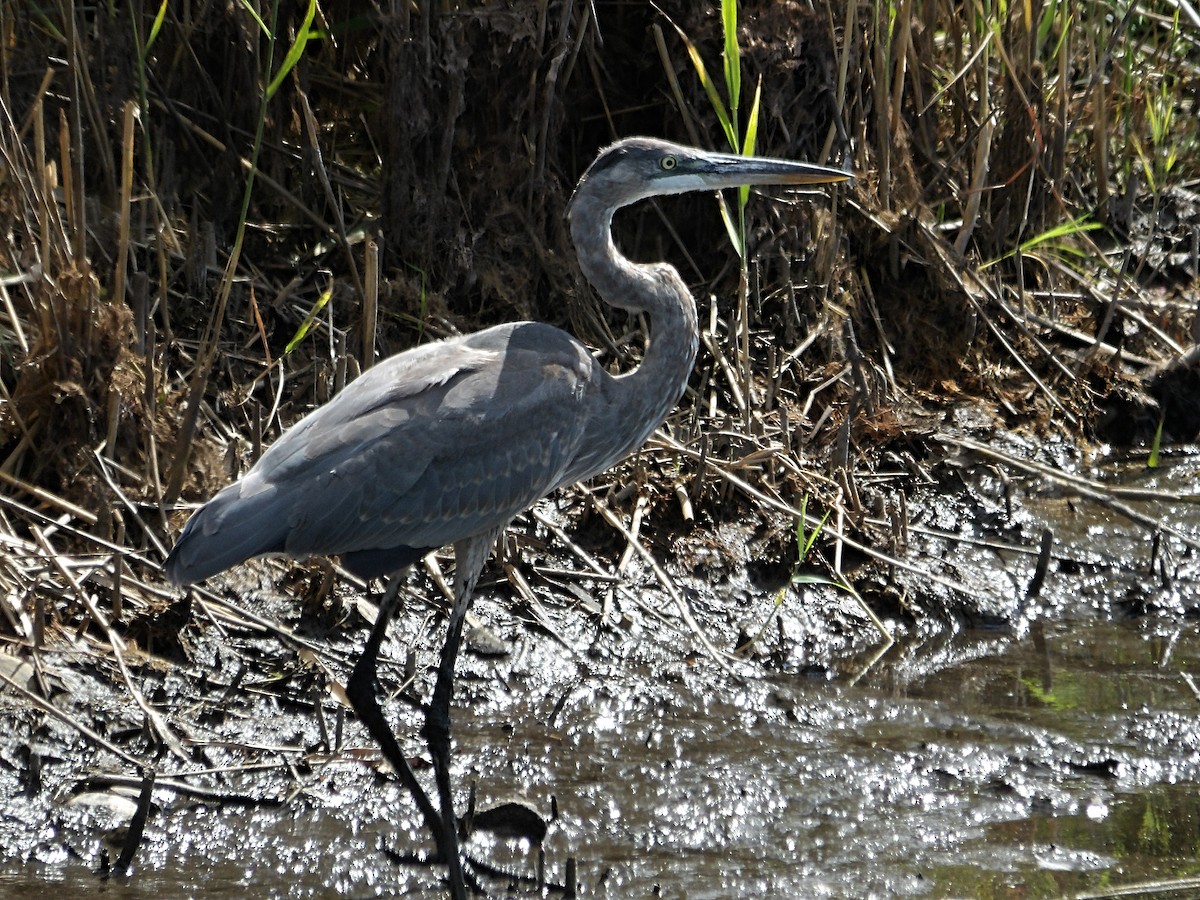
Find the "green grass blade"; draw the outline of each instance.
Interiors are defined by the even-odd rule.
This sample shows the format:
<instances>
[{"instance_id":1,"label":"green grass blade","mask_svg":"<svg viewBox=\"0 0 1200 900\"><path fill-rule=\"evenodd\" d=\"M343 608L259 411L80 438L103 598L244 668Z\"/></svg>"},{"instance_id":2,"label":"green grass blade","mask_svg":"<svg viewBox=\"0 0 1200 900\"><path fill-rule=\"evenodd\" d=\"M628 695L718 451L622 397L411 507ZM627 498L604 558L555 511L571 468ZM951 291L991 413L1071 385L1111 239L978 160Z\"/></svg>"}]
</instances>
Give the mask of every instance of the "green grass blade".
<instances>
[{"instance_id":1,"label":"green grass blade","mask_svg":"<svg viewBox=\"0 0 1200 900\"><path fill-rule=\"evenodd\" d=\"M271 81L267 88L267 98L271 99L290 72L298 63L303 54L308 41L314 37L312 26L317 8L316 0L310 0L304 20L295 40L285 57L278 72Z\"/></svg>"},{"instance_id":2,"label":"green grass blade","mask_svg":"<svg viewBox=\"0 0 1200 900\"><path fill-rule=\"evenodd\" d=\"M719 211L732 245L740 258L744 258L745 250L742 244L742 239L738 225L730 211L723 194L717 192L717 198Z\"/></svg>"},{"instance_id":3,"label":"green grass blade","mask_svg":"<svg viewBox=\"0 0 1200 900\"><path fill-rule=\"evenodd\" d=\"M761 87L761 75L756 85L751 110L748 118L745 138L741 148L742 155L751 156L755 155L757 134L760 111ZM744 209L748 201L750 190L749 186L740 186L739 191L739 204Z\"/></svg>"},{"instance_id":4,"label":"green grass blade","mask_svg":"<svg viewBox=\"0 0 1200 900\"><path fill-rule=\"evenodd\" d=\"M254 20L267 38L273 41L273 36L270 29L260 16L251 3L247 0L241 0L241 4Z\"/></svg>"},{"instance_id":5,"label":"green grass blade","mask_svg":"<svg viewBox=\"0 0 1200 900\"><path fill-rule=\"evenodd\" d=\"M751 156L756 153L756 143L760 111L760 105L762 81L760 77L756 85L751 110L748 118L746 135L741 149L742 155Z\"/></svg>"},{"instance_id":6,"label":"green grass blade","mask_svg":"<svg viewBox=\"0 0 1200 900\"><path fill-rule=\"evenodd\" d=\"M850 587L843 581L839 581L825 576L813 573L795 573L791 579L791 585L809 585L828 586L835 587L841 590L850 591Z\"/></svg>"},{"instance_id":7,"label":"green grass blade","mask_svg":"<svg viewBox=\"0 0 1200 900\"><path fill-rule=\"evenodd\" d=\"M740 51L737 32L737 0L722 0L721 9L724 44L723 55L724 75L729 102L730 118L733 126L730 141L731 149L737 151L739 144L738 137L739 125L737 113L740 105Z\"/></svg>"},{"instance_id":8,"label":"green grass blade","mask_svg":"<svg viewBox=\"0 0 1200 900\"><path fill-rule=\"evenodd\" d=\"M1026 253L1050 241L1066 238L1086 232L1103 228L1102 223L1089 221L1090 214L1085 214L1055 226L1021 243L1017 248L1006 253L1001 256L983 263L979 267L981 271L997 264L1014 256L1018 253ZM1058 250L1064 253L1079 252L1070 247L1062 246Z\"/></svg>"},{"instance_id":9,"label":"green grass blade","mask_svg":"<svg viewBox=\"0 0 1200 900\"><path fill-rule=\"evenodd\" d=\"M143 58L148 54L150 49L154 43L161 30L168 7L169 0L162 0L158 11L153 22L144 48L142 52Z\"/></svg>"},{"instance_id":10,"label":"green grass blade","mask_svg":"<svg viewBox=\"0 0 1200 900\"><path fill-rule=\"evenodd\" d=\"M1053 227L1023 242L1020 246L1022 253L1030 250L1047 241L1071 236L1085 232L1095 230L1103 227L1101 223L1087 221L1089 216L1085 214Z\"/></svg>"},{"instance_id":11,"label":"green grass blade","mask_svg":"<svg viewBox=\"0 0 1200 900\"><path fill-rule=\"evenodd\" d=\"M1160 455L1163 429L1165 418L1160 418L1147 462L1147 468L1157 468L1160 463Z\"/></svg>"},{"instance_id":12,"label":"green grass blade","mask_svg":"<svg viewBox=\"0 0 1200 900\"><path fill-rule=\"evenodd\" d=\"M285 355L290 354L309 334L316 319L327 304L332 295L332 286L323 292L309 312L293 337L285 347Z\"/></svg>"},{"instance_id":13,"label":"green grass blade","mask_svg":"<svg viewBox=\"0 0 1200 900\"><path fill-rule=\"evenodd\" d=\"M817 526L808 534L800 548L800 560L802 561L808 557L817 539L823 530L830 516L830 511L826 511L824 515Z\"/></svg>"},{"instance_id":14,"label":"green grass blade","mask_svg":"<svg viewBox=\"0 0 1200 900\"><path fill-rule=\"evenodd\" d=\"M685 33L672 20L668 20L679 35L684 45L703 88L731 147L737 146L735 129L726 106L716 86L710 77L698 50Z\"/></svg>"}]
</instances>

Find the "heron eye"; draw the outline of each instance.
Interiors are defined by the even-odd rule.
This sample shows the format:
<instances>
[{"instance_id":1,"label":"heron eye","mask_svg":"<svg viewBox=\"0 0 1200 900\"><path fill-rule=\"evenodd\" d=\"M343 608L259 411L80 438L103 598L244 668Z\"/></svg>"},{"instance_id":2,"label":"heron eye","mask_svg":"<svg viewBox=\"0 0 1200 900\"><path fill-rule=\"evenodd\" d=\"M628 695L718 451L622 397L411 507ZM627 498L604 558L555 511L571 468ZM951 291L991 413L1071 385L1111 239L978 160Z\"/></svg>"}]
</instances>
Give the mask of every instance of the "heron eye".
<instances>
[{"instance_id":1,"label":"heron eye","mask_svg":"<svg viewBox=\"0 0 1200 900\"><path fill-rule=\"evenodd\" d=\"M675 169L678 163L677 159L673 156L665 156L660 160L660 165L663 170L668 171Z\"/></svg>"}]
</instances>

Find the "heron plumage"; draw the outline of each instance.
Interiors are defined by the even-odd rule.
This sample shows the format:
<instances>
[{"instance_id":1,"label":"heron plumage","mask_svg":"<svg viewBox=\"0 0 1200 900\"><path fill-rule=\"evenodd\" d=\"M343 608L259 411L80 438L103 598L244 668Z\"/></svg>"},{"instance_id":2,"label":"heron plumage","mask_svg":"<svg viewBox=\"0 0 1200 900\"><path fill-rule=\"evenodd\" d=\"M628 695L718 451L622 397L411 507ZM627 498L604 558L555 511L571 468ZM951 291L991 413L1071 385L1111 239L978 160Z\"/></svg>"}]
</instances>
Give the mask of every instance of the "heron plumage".
<instances>
[{"instance_id":1,"label":"heron plumage","mask_svg":"<svg viewBox=\"0 0 1200 900\"><path fill-rule=\"evenodd\" d=\"M575 475L589 429L588 410L595 410L609 377L580 342L556 327L526 321L425 345L381 362L278 439L244 478L223 490L191 518L167 561L167 575L177 583L193 583L258 554L283 553L297 557L340 554L354 574L374 578L397 570L422 553L506 524L519 512ZM392 549L401 565L387 564Z\"/></svg>"},{"instance_id":2,"label":"heron plumage","mask_svg":"<svg viewBox=\"0 0 1200 900\"><path fill-rule=\"evenodd\" d=\"M582 274L608 305L649 315L652 330L640 366L620 376L608 375L579 340L549 325L524 321L407 350L368 370L329 402L284 433L240 481L222 490L191 517L165 564L166 575L177 584L194 583L252 556L268 553L339 555L349 570L367 578L398 571L429 550L453 543L456 557L455 600L425 726L441 807L439 815L413 772L379 706L375 683L376 658L398 600L397 583L386 593L371 633L345 689L350 702L416 801L443 854L455 900L466 897L448 772L450 707L454 665L471 596L493 542L513 517L555 488L599 473L639 447L679 402L695 360L699 339L695 301L671 265L631 263L614 246L610 228L615 209L651 196L751 184L815 184L846 180L846 172L807 164L707 152L647 138L631 138L605 148L581 178L567 212Z\"/></svg>"}]
</instances>

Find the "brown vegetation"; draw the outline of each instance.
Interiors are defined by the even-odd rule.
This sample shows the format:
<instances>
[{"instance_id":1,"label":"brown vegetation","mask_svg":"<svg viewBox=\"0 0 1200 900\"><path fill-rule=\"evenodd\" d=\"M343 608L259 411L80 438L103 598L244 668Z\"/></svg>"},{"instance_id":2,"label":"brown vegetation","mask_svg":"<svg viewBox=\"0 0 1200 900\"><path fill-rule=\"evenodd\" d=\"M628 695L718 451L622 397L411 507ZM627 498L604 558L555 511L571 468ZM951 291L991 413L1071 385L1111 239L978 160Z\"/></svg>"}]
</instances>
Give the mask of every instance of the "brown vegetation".
<instances>
[{"instance_id":1,"label":"brown vegetation","mask_svg":"<svg viewBox=\"0 0 1200 900\"><path fill-rule=\"evenodd\" d=\"M576 269L562 213L576 178L601 145L636 132L719 146L721 137L677 33L650 3L397 4L394 15L368 4L324 3L294 68L283 61L304 30L305 4L284 4L275 23L266 4L167 4L160 27L157 4L0 6L0 121L3 299L0 309L0 578L8 637L35 641L32 619L51 614L36 596L71 599L52 621L86 621L81 592L118 598L117 623L167 605L157 566L184 516L175 501L200 501L247 464L262 445L383 352L513 318L538 318L571 328L619 367L636 362L636 324L598 310ZM1168 437L1196 438L1195 396L1173 386L1197 375L1192 356L1197 266L1197 47L1178 22L1140 9L1113 20L1107 4L1011 4L1004 22L947 1L820 5L758 0L742 7L743 85L763 84L759 153L850 164L858 179L835 197L751 203L749 298L738 307L736 260L710 197L684 197L620 219L621 243L636 259L669 258L695 287L708 333L690 393L664 438L616 479L638 487L612 497L665 554L689 519L695 543L718 545L711 523L741 517L761 535L763 560L786 572L795 557L790 527L802 497L839 514L840 533L892 553L902 550L903 482L858 483L888 452L919 464L941 413L969 403L985 425L1129 443L1150 441L1161 417L1147 384L1162 391ZM719 71L720 18L701 4L660 4ZM287 72L268 101L263 91L279 71ZM258 8L275 42L247 11Z\"/></svg>"}]
</instances>

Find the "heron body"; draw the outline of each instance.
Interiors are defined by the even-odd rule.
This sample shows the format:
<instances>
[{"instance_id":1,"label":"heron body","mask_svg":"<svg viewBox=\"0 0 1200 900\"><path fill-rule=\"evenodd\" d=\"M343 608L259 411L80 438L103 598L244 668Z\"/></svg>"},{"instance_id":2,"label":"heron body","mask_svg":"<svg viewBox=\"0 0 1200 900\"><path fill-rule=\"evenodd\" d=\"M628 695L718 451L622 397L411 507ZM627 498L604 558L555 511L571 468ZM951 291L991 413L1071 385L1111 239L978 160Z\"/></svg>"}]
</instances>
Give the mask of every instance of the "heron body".
<instances>
[{"instance_id":1,"label":"heron body","mask_svg":"<svg viewBox=\"0 0 1200 900\"><path fill-rule=\"evenodd\" d=\"M455 604L425 728L436 760L448 738L451 687L462 623L477 579L495 538L515 516L555 489L600 473L642 445L681 399L698 350L695 300L676 271L666 263L631 263L612 244L611 219L618 208L651 196L751 184L815 184L846 180L841 170L786 161L716 154L645 138L632 138L603 150L581 179L567 211L581 271L607 304L649 316L652 330L640 366L620 376L607 373L580 341L559 329L533 321L509 324L407 350L373 367L279 438L241 480L223 489L191 517L165 564L167 576L178 585L199 581L254 556L279 552L290 556L337 555L350 572L367 579L396 573L434 548L454 544L456 557ZM450 868L452 893L462 895L447 775L438 772L442 816L437 817L400 752L374 697L375 659L396 600L391 589L347 689L358 712L420 804Z\"/></svg>"},{"instance_id":2,"label":"heron body","mask_svg":"<svg viewBox=\"0 0 1200 900\"><path fill-rule=\"evenodd\" d=\"M562 331L537 323L518 323L420 347L391 358L366 372L346 390L285 433L242 480L222 490L187 525L168 566L168 576L177 581L201 580L249 557L267 553L339 555L348 571L367 579L393 573L431 550L503 526L530 503L577 473L590 419L584 411L597 407L607 386L587 349ZM549 408L572 412L552 421L543 412Z\"/></svg>"}]
</instances>

